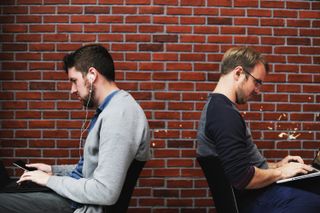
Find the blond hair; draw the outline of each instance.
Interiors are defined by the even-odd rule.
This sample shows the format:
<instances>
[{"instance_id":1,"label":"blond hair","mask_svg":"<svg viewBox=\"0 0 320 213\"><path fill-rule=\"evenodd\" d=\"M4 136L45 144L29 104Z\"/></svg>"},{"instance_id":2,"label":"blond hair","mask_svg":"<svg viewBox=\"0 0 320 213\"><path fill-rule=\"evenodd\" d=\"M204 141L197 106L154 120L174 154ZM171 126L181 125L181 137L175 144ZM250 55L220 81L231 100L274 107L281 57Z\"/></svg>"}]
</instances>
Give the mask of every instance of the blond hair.
<instances>
[{"instance_id":1,"label":"blond hair","mask_svg":"<svg viewBox=\"0 0 320 213\"><path fill-rule=\"evenodd\" d=\"M246 72L251 72L254 67L261 62L264 66L267 73L269 71L269 67L267 62L263 56L258 52L251 48L247 47L234 47L226 51L223 57L221 67L221 74L223 75L227 74L231 71L236 67L238 66L242 66L244 70L248 71Z\"/></svg>"}]
</instances>

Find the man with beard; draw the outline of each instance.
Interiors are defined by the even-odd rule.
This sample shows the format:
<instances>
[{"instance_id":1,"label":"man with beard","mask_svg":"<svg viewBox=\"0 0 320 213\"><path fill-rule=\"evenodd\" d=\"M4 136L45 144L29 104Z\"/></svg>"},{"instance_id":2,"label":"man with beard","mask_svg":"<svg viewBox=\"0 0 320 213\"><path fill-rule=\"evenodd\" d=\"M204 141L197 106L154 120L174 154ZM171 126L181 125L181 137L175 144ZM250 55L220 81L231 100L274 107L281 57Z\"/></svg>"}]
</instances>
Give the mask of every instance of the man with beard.
<instances>
[{"instance_id":1,"label":"man with beard","mask_svg":"<svg viewBox=\"0 0 320 213\"><path fill-rule=\"evenodd\" d=\"M294 176L298 174L305 174L312 170L310 166L305 164L301 157L297 156L288 156L279 162L275 163L267 162L265 158L261 155L253 141L250 131L237 108L236 104L245 104L251 96L256 95L260 92L260 87L268 71L268 65L264 58L261 54L250 48L244 47L236 47L228 50L223 57L221 67L221 75L216 87L204 107L200 120L197 138L197 155L203 157L213 156L219 159L228 180L234 188L240 211L248 213L255 212L309 212L307 213L319 212L320 206L320 192L319 181L314 181L307 184L303 183L287 185L275 184L276 181Z\"/></svg>"},{"instance_id":2,"label":"man with beard","mask_svg":"<svg viewBox=\"0 0 320 213\"><path fill-rule=\"evenodd\" d=\"M77 165L70 165L52 166L40 163L31 164L27 165L38 169L35 171L25 172L20 178L18 182L31 181L52 189L52 193L47 192L0 194L0 212L103 212L103 206L111 205L116 202L120 194L128 168L133 160L146 161L151 157L149 148L150 136L148 122L142 109L129 93L118 88L115 82L114 62L111 56L103 46L97 45L88 45L81 48L72 53L65 56L64 61L64 67L71 82L71 93L78 96L85 108L96 108L96 112L88 127L82 130L81 135L88 128L89 133L84 146L84 153Z\"/></svg>"}]
</instances>

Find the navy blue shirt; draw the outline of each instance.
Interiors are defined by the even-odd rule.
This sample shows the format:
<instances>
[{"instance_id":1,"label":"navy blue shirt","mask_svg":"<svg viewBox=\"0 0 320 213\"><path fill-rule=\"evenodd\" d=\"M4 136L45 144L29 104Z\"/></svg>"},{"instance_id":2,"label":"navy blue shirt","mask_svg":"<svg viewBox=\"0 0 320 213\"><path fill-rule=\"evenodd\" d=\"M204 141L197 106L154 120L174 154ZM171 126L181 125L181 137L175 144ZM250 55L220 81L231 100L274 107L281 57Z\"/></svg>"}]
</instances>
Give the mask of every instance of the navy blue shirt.
<instances>
[{"instance_id":1,"label":"navy blue shirt","mask_svg":"<svg viewBox=\"0 0 320 213\"><path fill-rule=\"evenodd\" d=\"M260 153L255 144L253 143L251 133L244 120L233 102L231 101L225 96L221 94L214 93L209 96L209 100L205 106L201 116L197 138L197 154L201 156L214 156L219 158L226 175L231 184L237 189L241 190L245 188L254 176L254 166L261 168L268 168L266 160Z\"/></svg>"}]
</instances>

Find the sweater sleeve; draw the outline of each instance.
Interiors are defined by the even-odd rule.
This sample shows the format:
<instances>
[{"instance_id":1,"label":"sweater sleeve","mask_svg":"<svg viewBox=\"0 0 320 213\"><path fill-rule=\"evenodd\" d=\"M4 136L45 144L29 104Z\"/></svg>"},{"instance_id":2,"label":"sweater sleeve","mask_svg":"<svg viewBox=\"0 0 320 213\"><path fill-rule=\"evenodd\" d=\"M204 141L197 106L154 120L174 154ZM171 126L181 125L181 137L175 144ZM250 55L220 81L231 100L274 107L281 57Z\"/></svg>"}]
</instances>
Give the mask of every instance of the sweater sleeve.
<instances>
[{"instance_id":1,"label":"sweater sleeve","mask_svg":"<svg viewBox=\"0 0 320 213\"><path fill-rule=\"evenodd\" d=\"M253 177L255 169L250 163L250 158L247 151L248 151L246 141L246 126L239 112L234 109L230 106L220 105L216 104L214 105L209 105L207 113L207 117L206 134L215 141L216 149L218 155L224 169L227 177L233 186L238 189L244 189Z\"/></svg>"},{"instance_id":2,"label":"sweater sleeve","mask_svg":"<svg viewBox=\"0 0 320 213\"><path fill-rule=\"evenodd\" d=\"M53 166L52 167L52 171L54 175L61 176L65 176L69 175L76 166L77 165L55 165Z\"/></svg>"},{"instance_id":3,"label":"sweater sleeve","mask_svg":"<svg viewBox=\"0 0 320 213\"><path fill-rule=\"evenodd\" d=\"M111 205L116 202L120 194L128 168L133 160L142 141L146 139L149 133L146 119L142 110L138 110L133 107L128 107L124 108L117 105L118 109L109 111L107 116L103 116L96 124L99 129L98 137L99 139L99 146L91 149L85 149L85 159L88 158L92 157L91 162L97 160L97 165L93 172L92 178L82 178L78 180L68 177L62 177L54 176L50 177L47 186L51 188L59 194L76 202L84 204L99 205ZM98 157L93 159L97 154L98 151Z\"/></svg>"}]
</instances>

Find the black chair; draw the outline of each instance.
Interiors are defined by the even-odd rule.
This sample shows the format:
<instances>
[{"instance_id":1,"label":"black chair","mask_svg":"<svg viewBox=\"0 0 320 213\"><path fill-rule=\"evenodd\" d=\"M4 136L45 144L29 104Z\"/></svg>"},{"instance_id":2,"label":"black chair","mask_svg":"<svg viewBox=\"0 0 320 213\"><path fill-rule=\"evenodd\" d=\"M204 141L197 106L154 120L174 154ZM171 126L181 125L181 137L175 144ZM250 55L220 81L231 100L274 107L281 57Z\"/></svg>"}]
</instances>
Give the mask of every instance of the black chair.
<instances>
[{"instance_id":1,"label":"black chair","mask_svg":"<svg viewBox=\"0 0 320 213\"><path fill-rule=\"evenodd\" d=\"M216 209L218 213L239 213L238 207L236 199L233 188L228 181L225 175L219 159L213 156L207 157L197 157L197 160L203 171L208 183L209 188L213 197Z\"/></svg>"},{"instance_id":2,"label":"black chair","mask_svg":"<svg viewBox=\"0 0 320 213\"><path fill-rule=\"evenodd\" d=\"M109 206L105 206L104 211L104 212L109 213L126 213L128 209L131 198L133 192L139 176L146 162L144 161L139 161L134 159L131 164L127 172L125 181L118 200L117 201L114 205Z\"/></svg>"}]
</instances>

